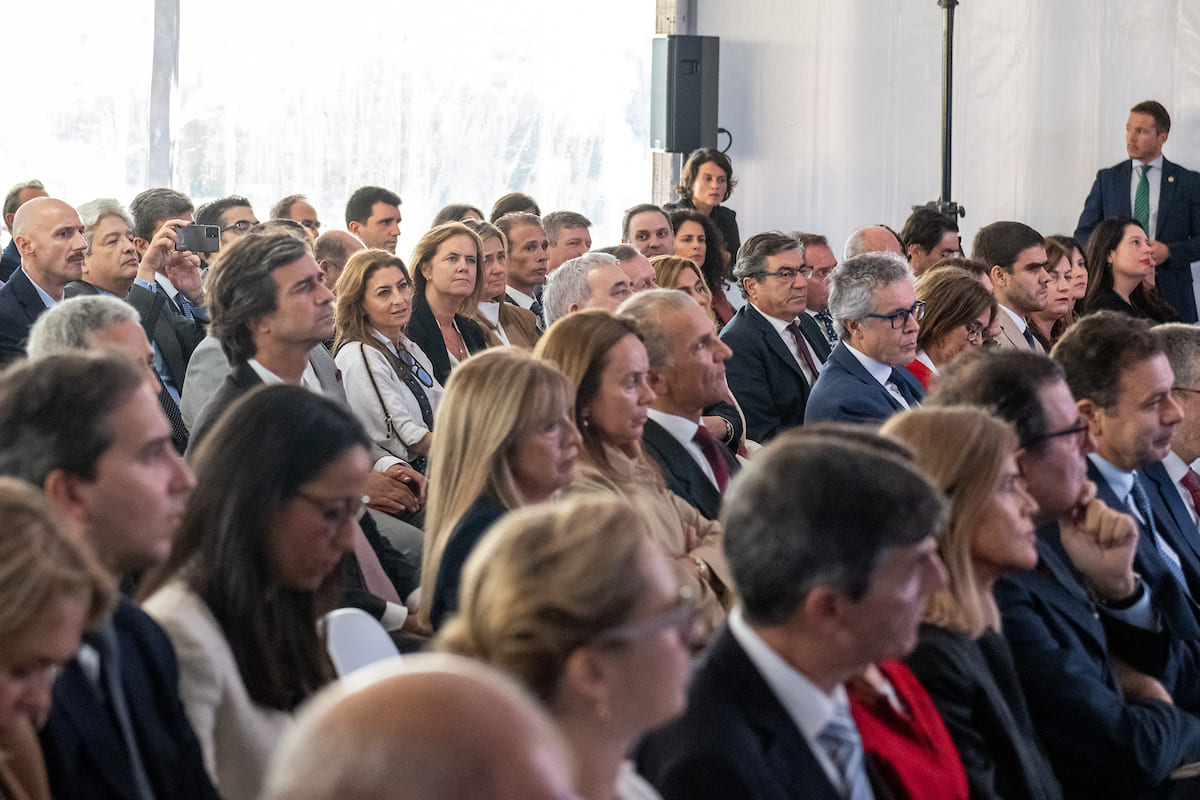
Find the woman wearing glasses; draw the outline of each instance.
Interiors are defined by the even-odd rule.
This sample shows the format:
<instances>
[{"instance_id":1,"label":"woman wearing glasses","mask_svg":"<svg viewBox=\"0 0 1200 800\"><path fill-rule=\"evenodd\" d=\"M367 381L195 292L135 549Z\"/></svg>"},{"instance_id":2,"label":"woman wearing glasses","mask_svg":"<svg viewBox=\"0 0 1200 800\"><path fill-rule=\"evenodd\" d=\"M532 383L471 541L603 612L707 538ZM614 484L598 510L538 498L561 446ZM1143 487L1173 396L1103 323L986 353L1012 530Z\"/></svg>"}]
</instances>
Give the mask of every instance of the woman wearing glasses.
<instances>
[{"instance_id":1,"label":"woman wearing glasses","mask_svg":"<svg viewBox=\"0 0 1200 800\"><path fill-rule=\"evenodd\" d=\"M577 768L576 794L584 800L652 800L659 795L624 760L641 735L681 713L686 701L690 648L695 644L696 614L689 591L681 588L671 562L651 543L640 514L621 499L590 497L549 504L510 515L482 540L467 564L461 591L461 613L442 631L439 647L487 662L511 673L540 699L555 718L574 755Z\"/></svg>"},{"instance_id":2,"label":"woman wearing glasses","mask_svg":"<svg viewBox=\"0 0 1200 800\"><path fill-rule=\"evenodd\" d=\"M965 270L953 267L941 267L928 271L917 280L915 291L917 299L925 303L925 316L921 319L917 342L917 356L905 366L927 390L931 387L939 370L963 353L982 346L985 335L997 312L996 301L975 276Z\"/></svg>"},{"instance_id":3,"label":"woman wearing glasses","mask_svg":"<svg viewBox=\"0 0 1200 800\"><path fill-rule=\"evenodd\" d=\"M358 251L347 262L337 282L335 359L342 376L348 402L374 441L383 449L422 472L432 443L434 414L444 389L432 375L432 364L422 349L404 335L411 316L414 290L402 260L380 249Z\"/></svg>"},{"instance_id":4,"label":"woman wearing glasses","mask_svg":"<svg viewBox=\"0 0 1200 800\"><path fill-rule=\"evenodd\" d=\"M366 434L351 414L341 406L302 387L279 385L256 388L233 405L202 443L194 459L197 479L166 564L143 581L144 609L160 623L172 641L179 661L179 692L218 791L227 800L256 800L273 749L296 707L334 676L316 622L341 599L338 564L362 536L357 521L371 464Z\"/></svg>"}]
</instances>

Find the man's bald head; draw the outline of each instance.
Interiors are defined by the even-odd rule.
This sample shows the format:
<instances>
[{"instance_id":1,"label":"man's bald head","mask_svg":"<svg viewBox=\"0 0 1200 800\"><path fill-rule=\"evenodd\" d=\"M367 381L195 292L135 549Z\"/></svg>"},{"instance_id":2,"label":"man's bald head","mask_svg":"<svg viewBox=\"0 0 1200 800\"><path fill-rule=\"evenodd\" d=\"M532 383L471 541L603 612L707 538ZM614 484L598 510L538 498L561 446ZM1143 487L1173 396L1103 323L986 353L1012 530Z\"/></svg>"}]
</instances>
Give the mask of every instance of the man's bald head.
<instances>
[{"instance_id":1,"label":"man's bald head","mask_svg":"<svg viewBox=\"0 0 1200 800\"><path fill-rule=\"evenodd\" d=\"M22 268L33 281L56 300L61 300L66 283L81 279L86 243L83 236L84 227L80 217L74 208L61 200L47 197L38 197L27 202L17 210L13 223L13 237L22 259Z\"/></svg>"},{"instance_id":2,"label":"man's bald head","mask_svg":"<svg viewBox=\"0 0 1200 800\"><path fill-rule=\"evenodd\" d=\"M277 749L267 778L263 800L500 800L559 800L573 794L565 747L548 716L510 679L482 664L446 654L424 654L366 669L323 690L302 712Z\"/></svg>"},{"instance_id":3,"label":"man's bald head","mask_svg":"<svg viewBox=\"0 0 1200 800\"><path fill-rule=\"evenodd\" d=\"M855 256L870 252L892 252L904 257L905 253L896 234L889 228L882 226L867 226L856 229L850 236L844 246L843 262Z\"/></svg>"},{"instance_id":4,"label":"man's bald head","mask_svg":"<svg viewBox=\"0 0 1200 800\"><path fill-rule=\"evenodd\" d=\"M322 282L333 292L337 280L349 258L355 253L366 248L356 236L344 231L332 230L319 236L315 241L314 256L322 271Z\"/></svg>"}]
</instances>

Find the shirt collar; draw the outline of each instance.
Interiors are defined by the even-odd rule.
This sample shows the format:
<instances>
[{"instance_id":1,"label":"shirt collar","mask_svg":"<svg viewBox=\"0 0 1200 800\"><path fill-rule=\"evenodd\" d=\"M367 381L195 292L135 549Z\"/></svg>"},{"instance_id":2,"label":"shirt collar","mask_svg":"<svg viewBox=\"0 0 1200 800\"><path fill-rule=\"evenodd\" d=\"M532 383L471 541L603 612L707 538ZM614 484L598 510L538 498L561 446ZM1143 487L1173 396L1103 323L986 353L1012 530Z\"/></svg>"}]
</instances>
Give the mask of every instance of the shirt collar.
<instances>
[{"instance_id":1,"label":"shirt collar","mask_svg":"<svg viewBox=\"0 0 1200 800\"><path fill-rule=\"evenodd\" d=\"M265 385L273 385L286 383L282 378L269 370L256 359L252 358L247 362L256 373ZM310 359L306 364L301 381L302 387L321 394L322 389Z\"/></svg>"},{"instance_id":2,"label":"shirt collar","mask_svg":"<svg viewBox=\"0 0 1200 800\"><path fill-rule=\"evenodd\" d=\"M1121 502L1125 502L1132 490L1135 477L1135 473L1121 470L1094 452L1087 455L1090 460L1109 484L1114 493Z\"/></svg>"},{"instance_id":3,"label":"shirt collar","mask_svg":"<svg viewBox=\"0 0 1200 800\"><path fill-rule=\"evenodd\" d=\"M1162 170L1164 158L1161 153L1147 165L1155 169ZM1137 158L1131 160L1131 162L1135 175L1139 174L1140 167L1143 166L1143 162Z\"/></svg>"},{"instance_id":4,"label":"shirt collar","mask_svg":"<svg viewBox=\"0 0 1200 800\"><path fill-rule=\"evenodd\" d=\"M1177 483L1185 476L1191 467L1178 455L1174 451L1170 451L1162 460L1162 465L1166 470L1172 482Z\"/></svg>"},{"instance_id":5,"label":"shirt collar","mask_svg":"<svg viewBox=\"0 0 1200 800\"><path fill-rule=\"evenodd\" d=\"M892 379L892 367L881 363L855 348L843 339L847 349L860 363L877 382L886 387L886 384Z\"/></svg>"},{"instance_id":6,"label":"shirt collar","mask_svg":"<svg viewBox=\"0 0 1200 800\"><path fill-rule=\"evenodd\" d=\"M685 445L691 443L699 427L698 423L683 417L649 408L648 413L649 417L662 427L674 438Z\"/></svg>"},{"instance_id":7,"label":"shirt collar","mask_svg":"<svg viewBox=\"0 0 1200 800\"><path fill-rule=\"evenodd\" d=\"M1014 322L1017 325L1019 333L1023 336L1028 325L1024 317L1018 314L1004 305L1002 304L998 304L999 308L1003 310Z\"/></svg>"},{"instance_id":8,"label":"shirt collar","mask_svg":"<svg viewBox=\"0 0 1200 800\"><path fill-rule=\"evenodd\" d=\"M51 308L57 304L57 301L51 296L35 281L31 278L25 270L21 267L21 271L32 285L47 309Z\"/></svg>"},{"instance_id":9,"label":"shirt collar","mask_svg":"<svg viewBox=\"0 0 1200 800\"><path fill-rule=\"evenodd\" d=\"M770 324L782 337L787 330L789 325L797 319L795 316L792 320L784 321L765 313L752 302L746 303L751 307Z\"/></svg>"},{"instance_id":10,"label":"shirt collar","mask_svg":"<svg viewBox=\"0 0 1200 800\"><path fill-rule=\"evenodd\" d=\"M521 307L529 310L535 300L535 298L520 291L509 285L506 289L506 294Z\"/></svg>"}]
</instances>

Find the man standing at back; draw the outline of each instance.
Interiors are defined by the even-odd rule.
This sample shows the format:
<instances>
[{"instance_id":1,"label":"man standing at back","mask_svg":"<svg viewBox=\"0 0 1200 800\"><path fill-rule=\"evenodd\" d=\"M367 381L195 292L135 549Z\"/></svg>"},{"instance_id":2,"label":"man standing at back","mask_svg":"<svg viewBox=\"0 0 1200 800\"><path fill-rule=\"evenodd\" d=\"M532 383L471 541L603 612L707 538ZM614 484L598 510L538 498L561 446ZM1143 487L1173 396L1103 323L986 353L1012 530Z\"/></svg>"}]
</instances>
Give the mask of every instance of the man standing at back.
<instances>
[{"instance_id":1,"label":"man standing at back","mask_svg":"<svg viewBox=\"0 0 1200 800\"><path fill-rule=\"evenodd\" d=\"M1100 220L1116 217L1133 218L1141 224L1151 242L1158 291L1172 306L1183 322L1197 323L1197 292L1200 281L1200 218L1200 174L1168 161L1162 155L1162 148L1167 140L1171 124L1170 116L1161 104L1151 100L1133 105L1126 126L1126 146L1129 160L1099 171L1087 198L1074 235L1081 249Z\"/></svg>"},{"instance_id":2,"label":"man standing at back","mask_svg":"<svg viewBox=\"0 0 1200 800\"><path fill-rule=\"evenodd\" d=\"M1023 223L1011 221L999 221L978 230L973 243L972 258L987 263L994 294L1001 313L997 315L1001 330L997 342L1000 347L1024 348L1043 354L1044 349L1034 336L1026 319L1032 312L1044 310L1048 302L1050 277L1047 268L1047 258L1044 239L1038 232Z\"/></svg>"}]
</instances>

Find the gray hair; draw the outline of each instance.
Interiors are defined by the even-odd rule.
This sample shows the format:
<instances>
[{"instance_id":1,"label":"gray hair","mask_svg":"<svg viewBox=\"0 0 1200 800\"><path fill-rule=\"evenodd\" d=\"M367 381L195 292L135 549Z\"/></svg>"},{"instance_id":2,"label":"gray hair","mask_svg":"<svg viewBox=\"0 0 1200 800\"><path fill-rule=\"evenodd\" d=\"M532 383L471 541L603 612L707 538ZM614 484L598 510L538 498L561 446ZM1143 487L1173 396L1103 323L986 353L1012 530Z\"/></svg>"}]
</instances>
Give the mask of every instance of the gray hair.
<instances>
[{"instance_id":1,"label":"gray hair","mask_svg":"<svg viewBox=\"0 0 1200 800\"><path fill-rule=\"evenodd\" d=\"M875 303L874 294L877 289L891 284L899 280L913 281L907 263L898 255L888 252L868 252L853 257L839 264L830 275L829 286L829 310L840 336L847 335L843 321L847 319L861 319L873 310Z\"/></svg>"},{"instance_id":2,"label":"gray hair","mask_svg":"<svg viewBox=\"0 0 1200 800\"><path fill-rule=\"evenodd\" d=\"M557 245L558 238L562 230L568 228L589 228L593 225L590 220L580 213L569 211L553 211L542 217L542 223L551 247Z\"/></svg>"},{"instance_id":3,"label":"gray hair","mask_svg":"<svg viewBox=\"0 0 1200 800\"><path fill-rule=\"evenodd\" d=\"M40 180L32 179L15 185L9 190L4 199L3 210L3 215L15 214L20 204L20 192L26 189L34 189L45 190L45 186Z\"/></svg>"},{"instance_id":4,"label":"gray hair","mask_svg":"<svg viewBox=\"0 0 1200 800\"><path fill-rule=\"evenodd\" d=\"M603 265L619 266L616 258L606 253L590 252L565 262L547 276L542 300L545 323L547 328L555 321L567 315L571 304L583 304L591 298L591 288L587 281L587 276L595 269Z\"/></svg>"},{"instance_id":5,"label":"gray hair","mask_svg":"<svg viewBox=\"0 0 1200 800\"><path fill-rule=\"evenodd\" d=\"M733 271L733 275L744 298L748 296L743 283L745 278L752 278L759 282L767 270L766 259L794 249L799 250L801 257L804 257L804 246L795 237L776 231L754 234L740 246Z\"/></svg>"},{"instance_id":6,"label":"gray hair","mask_svg":"<svg viewBox=\"0 0 1200 800\"><path fill-rule=\"evenodd\" d=\"M1167 323L1152 328L1152 332L1159 341L1174 374L1174 385L1186 388L1195 388L1194 384L1197 378L1194 362L1200 355L1200 329L1193 325L1181 323Z\"/></svg>"},{"instance_id":7,"label":"gray hair","mask_svg":"<svg viewBox=\"0 0 1200 800\"><path fill-rule=\"evenodd\" d=\"M111 198L100 198L81 205L76 209L84 226L83 236L86 244L86 254L90 255L93 251L92 245L95 226L106 216L116 216L122 219L132 230L134 226L132 217L119 202Z\"/></svg>"},{"instance_id":8,"label":"gray hair","mask_svg":"<svg viewBox=\"0 0 1200 800\"><path fill-rule=\"evenodd\" d=\"M67 299L44 312L31 327L27 347L27 354L30 360L39 360L55 354L89 349L91 335L121 322L130 321L140 325L140 314L134 307L119 299L104 295L87 295Z\"/></svg>"},{"instance_id":9,"label":"gray hair","mask_svg":"<svg viewBox=\"0 0 1200 800\"><path fill-rule=\"evenodd\" d=\"M683 310L697 303L692 297L680 290L659 288L638 292L621 304L617 311L619 317L633 324L646 347L650 369L659 370L671 367L674 363L672 352L672 338L662 324L664 315Z\"/></svg>"}]
</instances>

